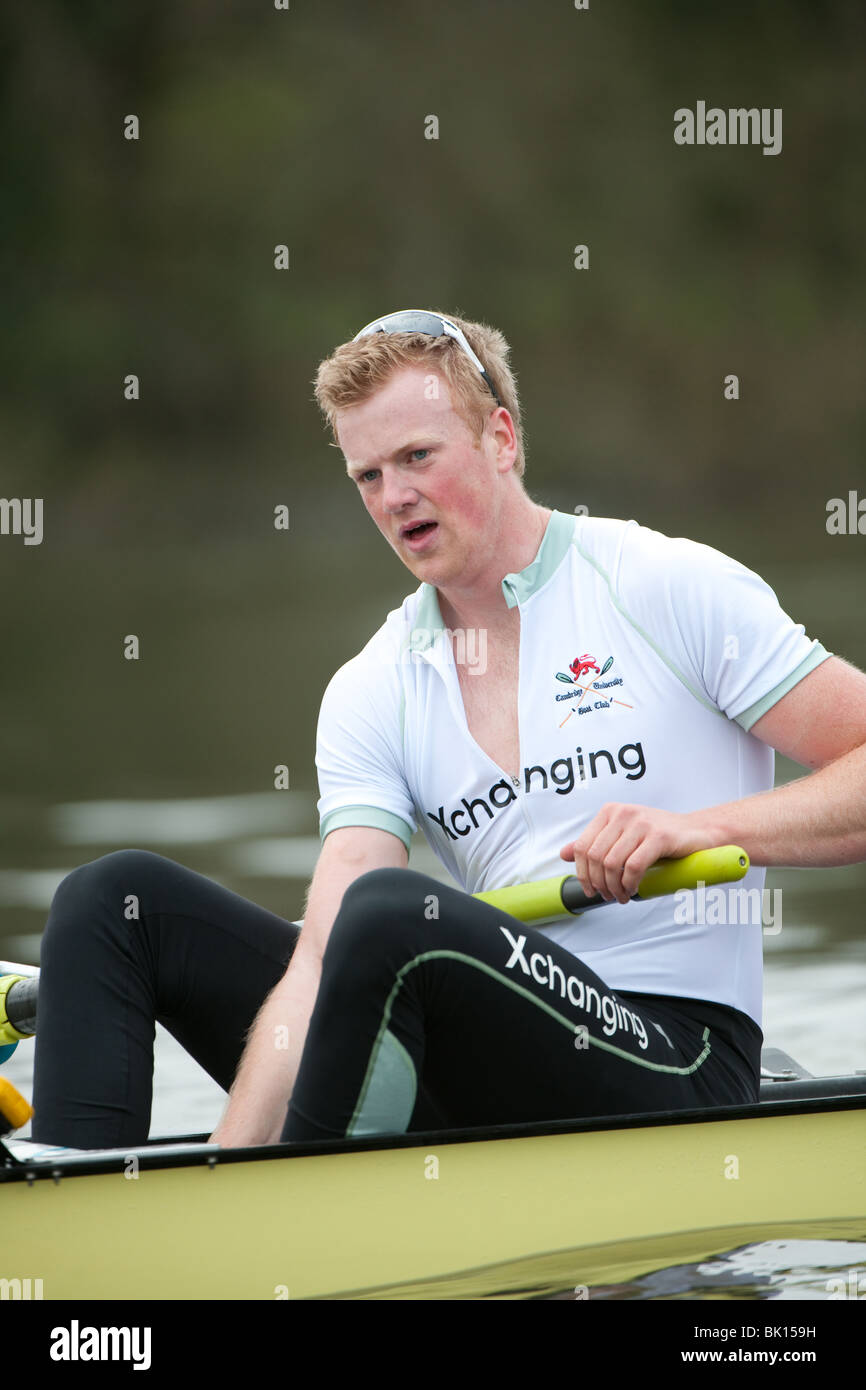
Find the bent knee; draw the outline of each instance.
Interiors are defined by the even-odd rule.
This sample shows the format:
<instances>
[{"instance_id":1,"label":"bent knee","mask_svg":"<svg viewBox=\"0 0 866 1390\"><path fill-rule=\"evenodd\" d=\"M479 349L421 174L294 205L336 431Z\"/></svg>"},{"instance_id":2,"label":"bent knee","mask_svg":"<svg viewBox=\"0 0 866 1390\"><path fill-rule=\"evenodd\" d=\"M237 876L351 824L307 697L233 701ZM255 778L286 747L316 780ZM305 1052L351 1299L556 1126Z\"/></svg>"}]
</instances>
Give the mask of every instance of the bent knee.
<instances>
[{"instance_id":1,"label":"bent knee","mask_svg":"<svg viewBox=\"0 0 866 1390\"><path fill-rule=\"evenodd\" d=\"M438 885L435 880L411 870L398 868L380 868L363 873L346 888L331 934L331 942L335 937L346 946L357 940L367 943L403 933L419 923L429 919L429 900Z\"/></svg>"},{"instance_id":2,"label":"bent knee","mask_svg":"<svg viewBox=\"0 0 866 1390\"><path fill-rule=\"evenodd\" d=\"M54 893L43 939L53 940L60 928L66 933L71 929L91 926L105 913L122 917L130 901L135 898L135 910L137 915L140 897L156 866L163 862L160 856L144 850L127 849L113 852L76 868L63 878Z\"/></svg>"},{"instance_id":3,"label":"bent knee","mask_svg":"<svg viewBox=\"0 0 866 1390\"><path fill-rule=\"evenodd\" d=\"M371 870L361 875L351 883L344 893L340 912L368 914L379 920L389 917L403 918L424 910L425 902L436 883L428 876L409 869L388 867Z\"/></svg>"}]
</instances>

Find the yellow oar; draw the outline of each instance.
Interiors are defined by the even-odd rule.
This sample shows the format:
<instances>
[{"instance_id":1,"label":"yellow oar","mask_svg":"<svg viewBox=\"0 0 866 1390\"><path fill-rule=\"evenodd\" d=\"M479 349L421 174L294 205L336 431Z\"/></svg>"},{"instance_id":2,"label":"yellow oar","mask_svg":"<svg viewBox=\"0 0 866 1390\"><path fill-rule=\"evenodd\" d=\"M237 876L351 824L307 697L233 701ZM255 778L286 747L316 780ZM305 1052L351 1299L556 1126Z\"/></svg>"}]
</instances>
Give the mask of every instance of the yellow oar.
<instances>
[{"instance_id":1,"label":"yellow oar","mask_svg":"<svg viewBox=\"0 0 866 1390\"><path fill-rule=\"evenodd\" d=\"M742 848L730 845L696 852L681 858L660 860L647 871L640 883L633 900L641 900L694 889L700 884L708 885L741 880L749 869L749 857ZM562 916L564 912L576 915L606 902L600 894L589 896L585 894L576 875L563 875L543 880L477 893L473 896L518 919L527 922Z\"/></svg>"},{"instance_id":2,"label":"yellow oar","mask_svg":"<svg viewBox=\"0 0 866 1390\"><path fill-rule=\"evenodd\" d=\"M33 1110L27 1101L7 1079L0 1077L0 1137L15 1129L22 1127L33 1117Z\"/></svg>"}]
</instances>

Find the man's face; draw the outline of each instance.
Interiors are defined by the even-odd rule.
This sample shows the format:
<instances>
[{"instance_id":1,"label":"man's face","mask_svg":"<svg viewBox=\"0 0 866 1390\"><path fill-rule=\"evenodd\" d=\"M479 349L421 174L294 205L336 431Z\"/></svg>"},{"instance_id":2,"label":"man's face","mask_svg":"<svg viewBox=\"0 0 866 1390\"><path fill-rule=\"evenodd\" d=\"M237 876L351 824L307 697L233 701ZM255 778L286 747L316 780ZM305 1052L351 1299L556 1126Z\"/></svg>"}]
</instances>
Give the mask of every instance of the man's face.
<instances>
[{"instance_id":1,"label":"man's face","mask_svg":"<svg viewBox=\"0 0 866 1390\"><path fill-rule=\"evenodd\" d=\"M337 413L337 435L348 469L374 522L405 565L418 578L437 586L468 585L489 559L488 550L495 545L502 481L513 465L516 449L510 417L491 402L493 413L478 449L469 428L452 406L447 382L437 374L438 394L429 400L431 372L420 367L399 370L371 399Z\"/></svg>"}]
</instances>

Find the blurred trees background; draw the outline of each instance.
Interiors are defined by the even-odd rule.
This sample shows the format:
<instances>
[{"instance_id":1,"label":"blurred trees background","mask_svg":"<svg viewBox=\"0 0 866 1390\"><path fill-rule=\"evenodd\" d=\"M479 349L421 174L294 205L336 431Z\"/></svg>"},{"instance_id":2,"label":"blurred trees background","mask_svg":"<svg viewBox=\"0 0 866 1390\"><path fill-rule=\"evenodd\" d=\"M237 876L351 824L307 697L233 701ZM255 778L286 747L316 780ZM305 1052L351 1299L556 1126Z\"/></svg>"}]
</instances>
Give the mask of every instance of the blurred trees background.
<instances>
[{"instance_id":1,"label":"blurred trees background","mask_svg":"<svg viewBox=\"0 0 866 1390\"><path fill-rule=\"evenodd\" d=\"M261 535L262 517L278 500L339 536L366 525L311 400L317 360L378 312L434 304L496 323L510 340L526 412L529 489L550 505L623 515L720 544L754 564L764 552L826 554L825 500L863 482L864 9L858 0L701 4L678 0L623 4L457 0L400 5L292 0L289 11L245 0L21 0L2 14L2 391L0 435L4 496L43 496L52 544L132 545L143 537ZM783 108L783 150L774 158L755 147L680 148L673 143L673 110L696 104ZM123 377L141 376L141 401L124 401ZM723 377L739 375L741 400L724 400ZM575 244L589 245L590 270L573 269ZM275 244L289 245L290 270L274 270ZM140 140L124 140L123 120L138 115ZM426 115L439 116L439 140L424 139Z\"/></svg>"},{"instance_id":2,"label":"blurred trees background","mask_svg":"<svg viewBox=\"0 0 866 1390\"><path fill-rule=\"evenodd\" d=\"M434 305L497 324L511 343L525 411L529 490L547 505L626 517L718 546L761 572L812 637L865 666L863 537L827 535L826 500L865 485L863 388L864 29L862 0L591 2L584 12L567 0L441 0L437 5L251 0L17 0L0 14L1 496L44 498L46 538L39 548L0 535L0 750L12 857L54 863L43 805L55 798L182 796L273 788L273 766L285 762L315 824L314 730L321 693L334 670L357 651L415 583L371 526L318 417L311 386L319 359L379 312ZM678 147L673 112L697 104L783 109L782 153L765 157L760 147ZM123 659L123 637L140 635L141 661ZM275 505L290 507L290 532L274 531ZM141 400L124 400L124 377L140 376ZM274 269L274 246L289 246L290 269ZM724 377L739 376L740 400L724 399ZM574 269L576 245L589 246L589 270ZM124 139L124 119L139 117L140 139ZM423 137L429 115L439 118L439 140Z\"/></svg>"}]
</instances>

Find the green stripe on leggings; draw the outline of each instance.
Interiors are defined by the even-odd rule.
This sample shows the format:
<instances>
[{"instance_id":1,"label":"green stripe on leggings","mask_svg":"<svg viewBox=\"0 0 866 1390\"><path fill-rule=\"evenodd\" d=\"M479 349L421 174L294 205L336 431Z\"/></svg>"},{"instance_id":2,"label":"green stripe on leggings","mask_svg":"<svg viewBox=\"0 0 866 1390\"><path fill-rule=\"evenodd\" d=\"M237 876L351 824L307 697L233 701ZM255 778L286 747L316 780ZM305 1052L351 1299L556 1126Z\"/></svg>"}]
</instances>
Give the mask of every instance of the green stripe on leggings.
<instances>
[{"instance_id":1,"label":"green stripe on leggings","mask_svg":"<svg viewBox=\"0 0 866 1390\"><path fill-rule=\"evenodd\" d=\"M543 1010L572 1034L580 1027L522 986L486 964L460 952L442 949L422 953L400 968L385 1005L382 1022L372 1049L369 1063L356 1108L345 1137L385 1132L406 1133L417 1094L417 1076L410 1055L389 1028L393 1006L405 977L412 969L433 959L449 959L464 963L481 971ZM588 1033L589 1044L650 1071L685 1076L694 1073L710 1055L709 1028L705 1028L702 1035L703 1049L690 1065L682 1067L657 1063L636 1056Z\"/></svg>"}]
</instances>

